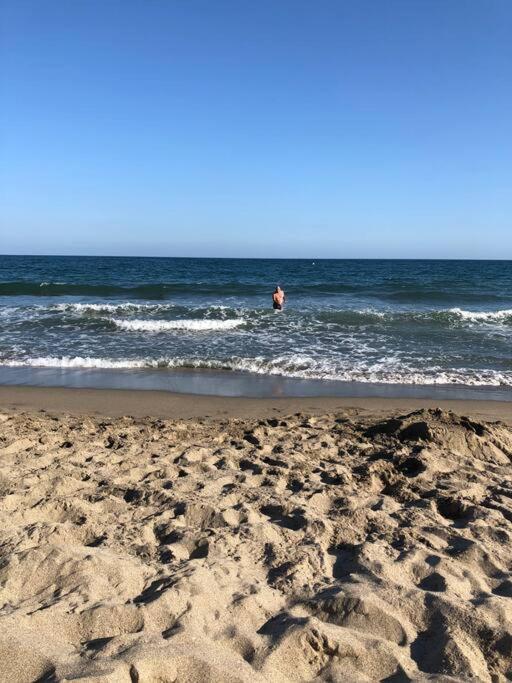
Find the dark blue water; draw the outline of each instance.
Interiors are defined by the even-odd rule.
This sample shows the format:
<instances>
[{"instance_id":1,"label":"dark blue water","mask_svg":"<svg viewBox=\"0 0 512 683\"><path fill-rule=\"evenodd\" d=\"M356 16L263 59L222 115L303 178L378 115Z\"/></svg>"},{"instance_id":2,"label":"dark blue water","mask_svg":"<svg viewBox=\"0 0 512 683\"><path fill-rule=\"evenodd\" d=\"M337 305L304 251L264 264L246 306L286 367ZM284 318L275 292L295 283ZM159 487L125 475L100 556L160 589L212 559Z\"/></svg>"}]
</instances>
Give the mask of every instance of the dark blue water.
<instances>
[{"instance_id":1,"label":"dark blue water","mask_svg":"<svg viewBox=\"0 0 512 683\"><path fill-rule=\"evenodd\" d=\"M215 369L289 377L365 383L436 385L512 386L512 262L424 261L176 259L85 257L4 257L0 257L0 365L6 368L104 368L129 369L160 368L168 372L178 368ZM285 311L276 313L271 309L271 292L279 282L288 294Z\"/></svg>"}]
</instances>

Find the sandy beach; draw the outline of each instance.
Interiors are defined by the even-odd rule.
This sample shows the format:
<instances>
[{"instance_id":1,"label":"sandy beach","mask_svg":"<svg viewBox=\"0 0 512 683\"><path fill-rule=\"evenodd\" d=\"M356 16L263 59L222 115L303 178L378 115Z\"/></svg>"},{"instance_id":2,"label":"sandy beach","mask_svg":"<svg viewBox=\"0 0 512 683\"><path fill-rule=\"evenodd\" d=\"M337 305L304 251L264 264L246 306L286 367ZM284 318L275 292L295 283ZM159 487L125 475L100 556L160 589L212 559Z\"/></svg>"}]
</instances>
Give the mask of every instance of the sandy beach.
<instances>
[{"instance_id":1,"label":"sandy beach","mask_svg":"<svg viewBox=\"0 0 512 683\"><path fill-rule=\"evenodd\" d=\"M0 391L1 519L0 610L0 680L5 681L303 681L507 681L512 673L511 541L512 537L512 405L495 402L444 402L439 408L425 401L325 399L246 400L172 395L163 393L3 387Z\"/></svg>"},{"instance_id":2,"label":"sandy beach","mask_svg":"<svg viewBox=\"0 0 512 683\"><path fill-rule=\"evenodd\" d=\"M319 2L48 2L5 0L1 6L0 409L0 683L512 683L512 177L511 2Z\"/></svg>"}]
</instances>

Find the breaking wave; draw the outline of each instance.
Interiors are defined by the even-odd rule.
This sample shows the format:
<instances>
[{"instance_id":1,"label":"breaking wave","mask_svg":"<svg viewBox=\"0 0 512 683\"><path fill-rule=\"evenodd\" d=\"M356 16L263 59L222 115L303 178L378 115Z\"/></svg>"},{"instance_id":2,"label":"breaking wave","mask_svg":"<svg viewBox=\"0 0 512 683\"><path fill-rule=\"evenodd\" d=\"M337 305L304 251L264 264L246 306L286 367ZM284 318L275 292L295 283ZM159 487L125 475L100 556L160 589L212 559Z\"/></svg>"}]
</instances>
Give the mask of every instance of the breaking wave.
<instances>
[{"instance_id":1,"label":"breaking wave","mask_svg":"<svg viewBox=\"0 0 512 683\"><path fill-rule=\"evenodd\" d=\"M482 369L460 368L444 369L437 367L415 368L401 362L394 356L371 363L361 361L343 364L334 364L325 360L321 361L305 355L292 354L270 360L262 357L249 358L235 357L228 359L168 358L152 358L120 359L71 356L26 358L22 360L6 359L0 360L0 366L12 367L99 369L206 369L253 373L263 375L277 375L291 378L333 380L349 382L384 384L433 385L458 385L490 387L512 386L512 371L498 371L490 369Z\"/></svg>"},{"instance_id":2,"label":"breaking wave","mask_svg":"<svg viewBox=\"0 0 512 683\"><path fill-rule=\"evenodd\" d=\"M140 303L129 302L117 303L67 303L52 304L49 308L54 311L67 312L75 312L80 314L95 313L116 313L142 311L146 312L153 311L157 312L171 310L177 307L173 304L162 304Z\"/></svg>"},{"instance_id":3,"label":"breaking wave","mask_svg":"<svg viewBox=\"0 0 512 683\"><path fill-rule=\"evenodd\" d=\"M470 311L458 308L453 308L448 311L450 313L464 321L475 322L488 322L492 323L497 322L512 323L512 309L492 311Z\"/></svg>"},{"instance_id":4,"label":"breaking wave","mask_svg":"<svg viewBox=\"0 0 512 683\"><path fill-rule=\"evenodd\" d=\"M249 320L267 318L270 311L267 307L255 308L233 307L221 305L196 306L172 303L104 302L79 303L65 302L43 306L23 306L0 308L0 313L6 317L14 312L75 314L86 318L89 314L98 317L103 314L113 316L108 319L123 329L157 331L161 322L160 332L166 329L185 329L189 326L178 321L156 321L130 320L124 321L120 316L141 313L149 315L170 313L176 316L194 316L189 329L207 329L211 323L211 328L227 329L243 324ZM296 323L300 320L302 326L321 324L355 326L371 324L399 326L409 323L439 326L453 326L500 325L504 327L512 326L512 309L473 311L456 307L448 309L411 309L347 308L340 309L330 308L318 311L311 309L302 310L290 307L285 318L281 318L280 322ZM227 325L215 325L215 318ZM205 327L200 323L204 319Z\"/></svg>"},{"instance_id":5,"label":"breaking wave","mask_svg":"<svg viewBox=\"0 0 512 683\"><path fill-rule=\"evenodd\" d=\"M118 328L129 331L135 331L160 332L180 330L185 331L215 331L230 330L241 326L245 324L245 320L241 319L220 320L206 319L176 320L125 320L113 318L111 320Z\"/></svg>"},{"instance_id":6,"label":"breaking wave","mask_svg":"<svg viewBox=\"0 0 512 683\"><path fill-rule=\"evenodd\" d=\"M126 370L139 369L197 368L311 379L396 384L512 386L512 262L356 261L169 259L146 259L59 257L1 257L0 262L0 364L15 367L70 368ZM283 283L288 298L284 313L275 316L271 304L271 291L277 282ZM3 374L27 377L45 372L10 372Z\"/></svg>"}]
</instances>

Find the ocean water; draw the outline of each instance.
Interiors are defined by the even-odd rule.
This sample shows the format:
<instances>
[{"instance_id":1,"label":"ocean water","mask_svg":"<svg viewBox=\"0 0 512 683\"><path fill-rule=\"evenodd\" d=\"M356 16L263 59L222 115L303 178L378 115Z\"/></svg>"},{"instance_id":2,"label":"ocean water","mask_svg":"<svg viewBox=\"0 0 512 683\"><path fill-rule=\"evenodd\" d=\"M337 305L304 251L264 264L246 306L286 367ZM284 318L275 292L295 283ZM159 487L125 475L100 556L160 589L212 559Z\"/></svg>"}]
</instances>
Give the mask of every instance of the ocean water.
<instances>
[{"instance_id":1,"label":"ocean water","mask_svg":"<svg viewBox=\"0 0 512 683\"><path fill-rule=\"evenodd\" d=\"M305 379L372 384L493 387L512 387L512 261L279 260L0 256L0 383L4 368L155 370L168 374L188 368ZM272 311L271 293L278 282L288 294L284 312Z\"/></svg>"}]
</instances>

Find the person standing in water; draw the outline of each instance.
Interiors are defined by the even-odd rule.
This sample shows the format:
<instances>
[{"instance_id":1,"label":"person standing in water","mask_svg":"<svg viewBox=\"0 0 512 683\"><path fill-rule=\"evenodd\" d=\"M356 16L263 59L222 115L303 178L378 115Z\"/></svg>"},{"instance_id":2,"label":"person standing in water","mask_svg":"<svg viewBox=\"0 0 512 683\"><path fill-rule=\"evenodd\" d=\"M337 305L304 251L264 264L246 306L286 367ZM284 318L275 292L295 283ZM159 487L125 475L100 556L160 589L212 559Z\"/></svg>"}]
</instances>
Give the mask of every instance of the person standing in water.
<instances>
[{"instance_id":1,"label":"person standing in water","mask_svg":"<svg viewBox=\"0 0 512 683\"><path fill-rule=\"evenodd\" d=\"M284 306L284 303L286 299L284 292L278 284L274 291L272 296L273 304L273 310L282 310Z\"/></svg>"}]
</instances>

